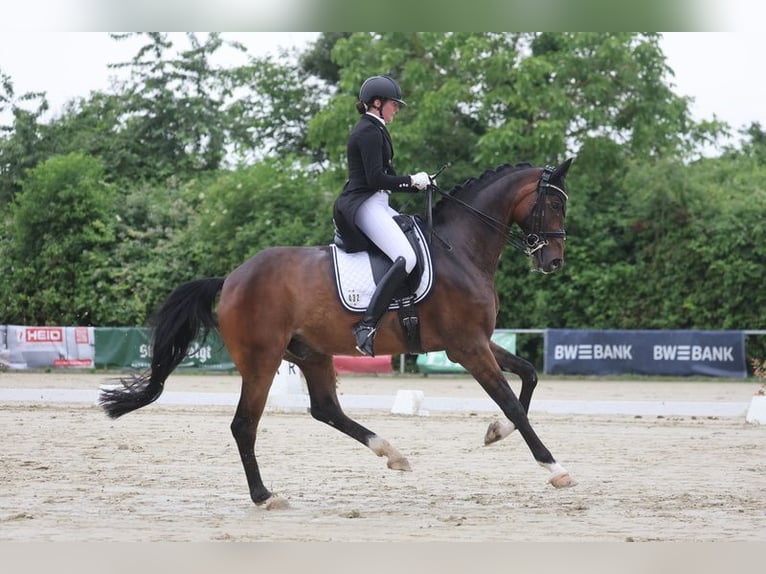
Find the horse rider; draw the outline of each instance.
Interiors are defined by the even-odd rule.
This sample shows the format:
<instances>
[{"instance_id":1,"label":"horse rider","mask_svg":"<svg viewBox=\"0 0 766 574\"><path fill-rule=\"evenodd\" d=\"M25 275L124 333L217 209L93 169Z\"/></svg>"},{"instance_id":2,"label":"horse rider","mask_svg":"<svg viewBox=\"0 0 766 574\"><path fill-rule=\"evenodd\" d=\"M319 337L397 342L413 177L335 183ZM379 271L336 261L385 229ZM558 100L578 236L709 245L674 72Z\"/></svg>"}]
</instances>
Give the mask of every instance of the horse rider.
<instances>
[{"instance_id":1,"label":"horse rider","mask_svg":"<svg viewBox=\"0 0 766 574\"><path fill-rule=\"evenodd\" d=\"M396 291L416 265L416 255L400 226L392 219L399 213L389 205L390 192L414 192L426 190L432 180L425 171L403 176L396 175L392 161L394 156L393 143L387 127L401 107L405 105L399 84L387 74L368 77L361 86L356 106L360 119L349 135L347 143L348 180L334 204L333 215L335 225L347 246L366 246L365 237L390 258L393 264L381 279L360 322L353 327L357 351L364 355L374 356L373 343L378 323L386 311Z\"/></svg>"}]
</instances>

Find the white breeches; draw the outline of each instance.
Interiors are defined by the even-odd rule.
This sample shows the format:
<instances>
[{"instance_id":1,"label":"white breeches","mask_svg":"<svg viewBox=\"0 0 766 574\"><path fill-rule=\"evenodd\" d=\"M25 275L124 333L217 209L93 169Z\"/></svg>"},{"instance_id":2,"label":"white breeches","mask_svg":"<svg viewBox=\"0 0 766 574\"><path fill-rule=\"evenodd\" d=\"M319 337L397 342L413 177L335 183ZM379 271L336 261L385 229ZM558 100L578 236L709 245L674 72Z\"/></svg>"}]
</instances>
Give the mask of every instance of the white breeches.
<instances>
[{"instance_id":1,"label":"white breeches","mask_svg":"<svg viewBox=\"0 0 766 574\"><path fill-rule=\"evenodd\" d=\"M393 261L402 256L405 260L405 268L408 274L413 270L416 264L416 255L412 247L399 226L392 218L399 213L389 206L389 194L383 191L378 191L358 207L355 223L375 245Z\"/></svg>"}]
</instances>

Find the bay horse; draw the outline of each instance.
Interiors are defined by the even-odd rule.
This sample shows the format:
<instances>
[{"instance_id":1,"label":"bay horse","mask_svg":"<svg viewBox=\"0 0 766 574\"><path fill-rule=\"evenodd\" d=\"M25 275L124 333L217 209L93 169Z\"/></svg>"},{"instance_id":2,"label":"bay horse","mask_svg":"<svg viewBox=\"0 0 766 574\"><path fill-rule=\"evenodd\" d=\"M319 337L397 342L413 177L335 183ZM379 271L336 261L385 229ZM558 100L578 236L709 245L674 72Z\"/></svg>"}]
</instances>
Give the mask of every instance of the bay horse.
<instances>
[{"instance_id":1,"label":"bay horse","mask_svg":"<svg viewBox=\"0 0 766 574\"><path fill-rule=\"evenodd\" d=\"M310 415L362 443L379 456L386 456L389 469L410 471L409 461L386 440L343 413L337 394L333 356L356 354L352 327L359 315L342 307L334 282L330 245L302 247L271 247L260 251L225 277L195 279L174 289L154 318L151 364L145 373L122 379L122 385L101 389L99 404L112 419L151 403L161 395L167 378L185 357L193 341L216 327L242 379L240 398L230 427L240 454L252 502L270 509L288 506L286 500L265 488L254 452L257 430L276 371L284 358L296 364L303 374L310 397ZM485 445L497 441L518 429L536 461L550 472L549 481L555 487L571 486L576 483L534 432L527 415L538 377L533 365L491 341L500 303L493 282L506 241L518 246L530 257L532 269L548 274L563 267L567 194L565 179L572 157L556 167L502 166L443 193L428 220L432 229L431 250L434 277L431 293L417 305L421 327L420 340L423 352L444 350L450 360L463 366L501 409L508 421L491 423L485 437ZM407 342L394 312L387 312L379 324L375 344L379 354L407 353ZM518 399L502 372L515 373L523 382ZM213 309L218 292L217 322Z\"/></svg>"}]
</instances>

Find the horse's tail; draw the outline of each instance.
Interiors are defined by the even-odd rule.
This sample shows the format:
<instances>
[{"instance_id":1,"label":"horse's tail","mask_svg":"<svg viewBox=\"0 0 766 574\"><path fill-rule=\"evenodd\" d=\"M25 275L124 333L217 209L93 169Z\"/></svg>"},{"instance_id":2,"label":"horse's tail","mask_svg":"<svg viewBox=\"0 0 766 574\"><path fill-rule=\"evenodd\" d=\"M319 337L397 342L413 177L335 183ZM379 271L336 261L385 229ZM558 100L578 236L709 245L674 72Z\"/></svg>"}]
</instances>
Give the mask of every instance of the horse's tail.
<instances>
[{"instance_id":1,"label":"horse's tail","mask_svg":"<svg viewBox=\"0 0 766 574\"><path fill-rule=\"evenodd\" d=\"M170 295L153 319L151 368L144 374L121 379L122 385L116 388L102 388L98 403L112 419L157 401L163 391L165 381L186 356L192 341L202 332L201 343L205 340L211 329L217 329L217 322L213 312L213 303L224 282L224 278L217 277L191 281L181 285Z\"/></svg>"}]
</instances>

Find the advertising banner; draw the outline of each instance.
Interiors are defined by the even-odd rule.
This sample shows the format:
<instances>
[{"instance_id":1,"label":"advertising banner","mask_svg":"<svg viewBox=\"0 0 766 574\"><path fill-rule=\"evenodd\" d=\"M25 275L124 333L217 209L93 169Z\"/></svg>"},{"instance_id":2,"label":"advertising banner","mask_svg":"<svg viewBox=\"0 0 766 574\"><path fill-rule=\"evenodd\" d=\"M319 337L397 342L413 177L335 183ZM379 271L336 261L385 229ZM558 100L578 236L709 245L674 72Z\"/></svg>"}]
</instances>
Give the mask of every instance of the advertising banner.
<instances>
[{"instance_id":1,"label":"advertising banner","mask_svg":"<svg viewBox=\"0 0 766 574\"><path fill-rule=\"evenodd\" d=\"M7 326L3 325L0 325L0 369L5 368L9 368L10 364L10 354L7 345Z\"/></svg>"},{"instance_id":2,"label":"advertising banner","mask_svg":"<svg viewBox=\"0 0 766 574\"><path fill-rule=\"evenodd\" d=\"M150 330L145 328L127 328L97 328L95 332L96 345L95 366L101 368L123 368L144 369L149 367L152 347ZM204 344L194 341L189 350L189 356L182 361L178 368L203 368L207 370L234 370L234 365L217 332L211 332Z\"/></svg>"},{"instance_id":3,"label":"advertising banner","mask_svg":"<svg viewBox=\"0 0 766 574\"><path fill-rule=\"evenodd\" d=\"M745 346L745 334L741 331L642 330L564 330L550 329L545 332L545 349L544 372L551 374L606 375L617 374L634 374L668 376L684 376L699 375L738 378L747 377Z\"/></svg>"},{"instance_id":4,"label":"advertising banner","mask_svg":"<svg viewBox=\"0 0 766 574\"><path fill-rule=\"evenodd\" d=\"M7 349L3 355L7 357L7 367L14 369L57 367L82 367L92 368L94 364L94 350L95 344L93 327L67 327L25 326L7 325L5 334Z\"/></svg>"},{"instance_id":5,"label":"advertising banner","mask_svg":"<svg viewBox=\"0 0 766 574\"><path fill-rule=\"evenodd\" d=\"M467 373L461 365L451 362L443 351L420 354L417 358L416 362L419 372L424 373ZM516 353L516 335L513 331L507 330L496 330L491 337L492 341L514 354Z\"/></svg>"},{"instance_id":6,"label":"advertising banner","mask_svg":"<svg viewBox=\"0 0 766 574\"><path fill-rule=\"evenodd\" d=\"M376 355L375 357L338 355L333 357L333 362L335 370L337 374L354 374L358 373L365 374L393 374L392 355Z\"/></svg>"},{"instance_id":7,"label":"advertising banner","mask_svg":"<svg viewBox=\"0 0 766 574\"><path fill-rule=\"evenodd\" d=\"M148 328L66 327L1 325L0 330L0 368L19 369L35 369L56 367L103 368L123 368L141 370L149 368L152 348L151 332ZM197 368L203 370L235 370L234 364L225 348L218 332L213 330L202 345L198 340L191 343L188 355L180 364L178 368ZM297 366L284 360L275 380L287 377L297 377Z\"/></svg>"}]
</instances>

